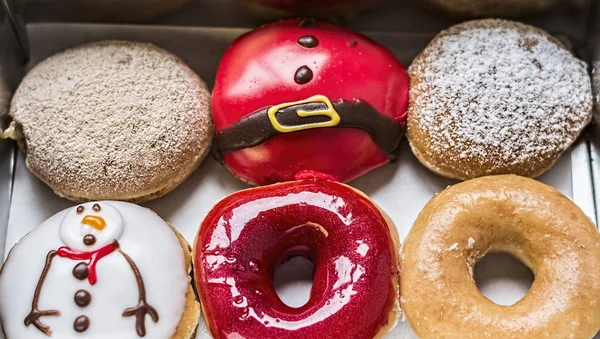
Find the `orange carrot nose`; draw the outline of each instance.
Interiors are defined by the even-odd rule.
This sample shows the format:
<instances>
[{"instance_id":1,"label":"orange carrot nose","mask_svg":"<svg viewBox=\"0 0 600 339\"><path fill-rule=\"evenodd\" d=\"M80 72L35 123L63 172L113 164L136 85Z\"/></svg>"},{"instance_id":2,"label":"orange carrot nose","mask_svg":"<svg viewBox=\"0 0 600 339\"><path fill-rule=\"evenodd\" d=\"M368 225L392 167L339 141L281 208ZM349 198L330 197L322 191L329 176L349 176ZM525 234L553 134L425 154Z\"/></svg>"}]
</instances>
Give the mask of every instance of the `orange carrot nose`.
<instances>
[{"instance_id":1,"label":"orange carrot nose","mask_svg":"<svg viewBox=\"0 0 600 339\"><path fill-rule=\"evenodd\" d=\"M100 231L101 231L105 228L106 224L106 222L102 217L94 215L87 215L82 219L81 223L87 225L88 225Z\"/></svg>"}]
</instances>

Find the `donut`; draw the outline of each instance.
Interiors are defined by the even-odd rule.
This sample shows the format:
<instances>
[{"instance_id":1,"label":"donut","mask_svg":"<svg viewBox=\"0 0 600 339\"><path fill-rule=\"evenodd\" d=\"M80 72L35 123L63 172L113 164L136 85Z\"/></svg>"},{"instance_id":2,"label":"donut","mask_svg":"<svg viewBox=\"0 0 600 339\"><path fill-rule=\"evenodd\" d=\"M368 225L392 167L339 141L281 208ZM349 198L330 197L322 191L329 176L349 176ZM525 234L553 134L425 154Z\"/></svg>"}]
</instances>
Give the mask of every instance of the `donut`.
<instances>
[{"instance_id":1,"label":"donut","mask_svg":"<svg viewBox=\"0 0 600 339\"><path fill-rule=\"evenodd\" d=\"M398 289L398 236L392 222L365 195L343 184L329 181L302 180L271 185L237 192L223 199L211 210L203 221L194 245L195 282L208 328L214 338L227 338L232 336L243 338L365 338L381 337L396 324L399 314ZM273 286L274 271L278 264L296 255L306 256L316 264L310 301L297 309L286 305L278 297Z\"/></svg>"},{"instance_id":2,"label":"donut","mask_svg":"<svg viewBox=\"0 0 600 339\"><path fill-rule=\"evenodd\" d=\"M594 113L593 111L595 126L596 128L600 128L600 45L595 47L594 55L595 59L593 63L593 68L594 70L592 78L592 84L594 101Z\"/></svg>"},{"instance_id":3,"label":"donut","mask_svg":"<svg viewBox=\"0 0 600 339\"><path fill-rule=\"evenodd\" d=\"M200 308L190 283L191 259L190 247L170 225L150 210L130 203L113 201L88 202L62 211L48 219L18 242L12 249L0 272L0 318L6 339L81 338L105 338L194 339L200 315Z\"/></svg>"},{"instance_id":4,"label":"donut","mask_svg":"<svg viewBox=\"0 0 600 339\"><path fill-rule=\"evenodd\" d=\"M401 267L401 298L403 313L418 338L592 338L600 329L600 283L597 278L600 267L600 235L592 222L574 203L553 188L532 179L511 175L502 175L473 179L448 188L433 198L420 213L403 245ZM500 252L517 258L533 272L535 279L529 292L513 306L503 306L495 304L480 293L473 279L474 265L487 254Z\"/></svg>"},{"instance_id":5,"label":"donut","mask_svg":"<svg viewBox=\"0 0 600 339\"><path fill-rule=\"evenodd\" d=\"M293 19L265 25L237 39L226 52L218 67L211 105L216 131L214 153L239 179L251 184L260 185L293 180L296 174L303 171L321 172L345 183L393 159L402 137L408 99L408 75L402 65L382 46L355 32L311 19Z\"/></svg>"},{"instance_id":6,"label":"donut","mask_svg":"<svg viewBox=\"0 0 600 339\"><path fill-rule=\"evenodd\" d=\"M356 16L361 12L372 7L386 2L386 0L321 0L317 2L308 2L305 0L244 0L243 2L250 12L262 18L272 20L296 16L302 16L320 18L335 21L350 19Z\"/></svg>"},{"instance_id":7,"label":"donut","mask_svg":"<svg viewBox=\"0 0 600 339\"><path fill-rule=\"evenodd\" d=\"M551 8L559 2L559 0L426 0L428 4L449 14L464 17L514 16L517 16L542 11Z\"/></svg>"},{"instance_id":8,"label":"donut","mask_svg":"<svg viewBox=\"0 0 600 339\"><path fill-rule=\"evenodd\" d=\"M458 24L440 33L413 62L409 70L411 82L407 135L413 153L425 167L442 176L462 180L488 175L514 174L536 178L550 168L564 151L572 144L591 120L592 98L590 80L584 63L576 58L555 39L537 28L510 21L487 19Z\"/></svg>"},{"instance_id":9,"label":"donut","mask_svg":"<svg viewBox=\"0 0 600 339\"><path fill-rule=\"evenodd\" d=\"M25 14L28 19L35 18L35 21L48 21L48 13L52 13L54 21L104 21L133 22L148 21L160 17L177 10L184 6L190 0L105 0L101 1L87 0L19 0ZM56 10L58 6L61 10Z\"/></svg>"},{"instance_id":10,"label":"donut","mask_svg":"<svg viewBox=\"0 0 600 339\"><path fill-rule=\"evenodd\" d=\"M204 82L182 61L171 53L149 44L120 41L106 41L83 45L57 54L40 63L26 75L13 97L10 111L17 140L27 156L26 163L30 171L51 187L58 195L77 202L103 199L142 202L162 196L177 186L195 170L209 152L215 131L210 116L210 94Z\"/></svg>"}]
</instances>

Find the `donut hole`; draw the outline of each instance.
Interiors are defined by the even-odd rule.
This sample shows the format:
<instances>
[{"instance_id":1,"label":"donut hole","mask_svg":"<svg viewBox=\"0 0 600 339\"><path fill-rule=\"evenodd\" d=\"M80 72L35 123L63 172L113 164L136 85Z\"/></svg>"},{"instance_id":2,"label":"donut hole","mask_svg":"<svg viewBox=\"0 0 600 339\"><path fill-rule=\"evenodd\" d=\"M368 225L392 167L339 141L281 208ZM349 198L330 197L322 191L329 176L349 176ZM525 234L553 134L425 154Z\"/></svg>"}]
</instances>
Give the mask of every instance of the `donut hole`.
<instances>
[{"instance_id":1,"label":"donut hole","mask_svg":"<svg viewBox=\"0 0 600 339\"><path fill-rule=\"evenodd\" d=\"M291 307L298 308L306 304L310 298L311 291L313 283L315 266L312 260L303 255L296 255L278 264L275 269L273 281L276 292L282 302Z\"/></svg>"},{"instance_id":2,"label":"donut hole","mask_svg":"<svg viewBox=\"0 0 600 339\"><path fill-rule=\"evenodd\" d=\"M479 290L486 298L499 305L509 306L515 304L527 294L533 283L534 279L534 275L531 270L520 261L510 255L504 254L496 253L487 255L475 265L474 274L474 279Z\"/></svg>"}]
</instances>

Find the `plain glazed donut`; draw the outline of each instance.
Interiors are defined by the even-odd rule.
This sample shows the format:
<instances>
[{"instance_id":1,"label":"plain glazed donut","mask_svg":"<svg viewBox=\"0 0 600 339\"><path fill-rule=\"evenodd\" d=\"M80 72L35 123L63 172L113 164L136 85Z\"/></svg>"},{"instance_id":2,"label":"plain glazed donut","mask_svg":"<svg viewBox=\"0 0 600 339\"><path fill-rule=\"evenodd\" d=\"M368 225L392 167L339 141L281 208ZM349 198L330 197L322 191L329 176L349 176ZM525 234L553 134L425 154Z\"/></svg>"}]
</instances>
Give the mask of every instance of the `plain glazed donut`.
<instances>
[{"instance_id":1,"label":"plain glazed donut","mask_svg":"<svg viewBox=\"0 0 600 339\"><path fill-rule=\"evenodd\" d=\"M304 180L271 185L237 192L220 201L210 212L202 224L194 246L195 281L208 327L214 338L358 338L370 338L382 336L395 325L399 315L398 287L398 237L391 221L363 194L345 185L333 182ZM286 305L278 297L272 283L275 269L278 263L297 255L307 256L315 262L314 281L309 302L297 309Z\"/></svg>"},{"instance_id":2,"label":"plain glazed donut","mask_svg":"<svg viewBox=\"0 0 600 339\"><path fill-rule=\"evenodd\" d=\"M514 174L535 178L549 169L591 121L592 99L591 85L585 63L577 59L557 40L542 30L520 23L502 20L488 19L461 23L440 33L413 62L409 69L411 84L407 127L407 135L413 152L422 164L434 172L445 177L464 180L487 175Z\"/></svg>"},{"instance_id":3,"label":"plain glazed donut","mask_svg":"<svg viewBox=\"0 0 600 339\"><path fill-rule=\"evenodd\" d=\"M405 316L416 335L420 338L591 338L600 330L600 235L591 221L575 204L556 190L532 179L509 175L479 178L455 185L445 190L432 199L421 212L407 238L402 250L401 301ZM500 306L489 300L480 293L473 279L474 265L487 254L499 252L516 257L536 275L531 290L513 306Z\"/></svg>"}]
</instances>

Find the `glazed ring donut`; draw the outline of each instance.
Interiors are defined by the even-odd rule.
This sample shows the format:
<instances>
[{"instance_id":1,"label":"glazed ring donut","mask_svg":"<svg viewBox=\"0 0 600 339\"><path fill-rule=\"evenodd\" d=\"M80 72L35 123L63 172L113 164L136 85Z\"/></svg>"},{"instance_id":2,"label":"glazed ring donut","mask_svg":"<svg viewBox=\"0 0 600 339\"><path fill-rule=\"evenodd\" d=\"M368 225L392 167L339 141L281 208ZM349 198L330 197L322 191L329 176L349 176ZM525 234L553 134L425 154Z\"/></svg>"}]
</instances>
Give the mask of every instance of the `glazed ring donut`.
<instances>
[{"instance_id":1,"label":"glazed ring donut","mask_svg":"<svg viewBox=\"0 0 600 339\"><path fill-rule=\"evenodd\" d=\"M402 253L401 297L403 312L418 338L592 338L600 329L600 284L598 277L600 266L600 235L591 221L574 203L553 188L532 179L509 175L475 179L450 187L432 199L419 215L405 242ZM480 293L473 279L474 265L487 254L497 252L511 255L523 262L536 276L528 293L513 306L500 306L489 300Z\"/></svg>"},{"instance_id":2,"label":"glazed ring donut","mask_svg":"<svg viewBox=\"0 0 600 339\"><path fill-rule=\"evenodd\" d=\"M384 334L395 325L399 315L397 258L399 243L394 225L365 195L345 185L335 182L309 180L277 184L238 192L225 198L211 210L201 226L194 248L195 281L208 327L214 338L225 338L234 333L241 338L371 338ZM273 276L277 264L295 255L307 256L316 263L311 298L304 306L297 308L287 306L280 300L273 287Z\"/></svg>"},{"instance_id":3,"label":"glazed ring donut","mask_svg":"<svg viewBox=\"0 0 600 339\"><path fill-rule=\"evenodd\" d=\"M535 178L550 168L564 151L572 144L591 119L592 97L590 81L585 64L576 58L555 39L542 30L516 22L488 19L459 24L439 34L413 62L409 70L411 81L407 135L413 152L420 162L434 172L445 177L464 180L487 175L504 174L516 174Z\"/></svg>"}]
</instances>

